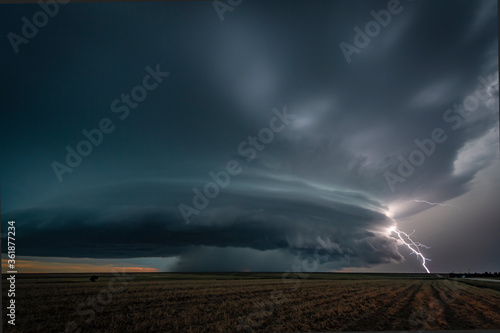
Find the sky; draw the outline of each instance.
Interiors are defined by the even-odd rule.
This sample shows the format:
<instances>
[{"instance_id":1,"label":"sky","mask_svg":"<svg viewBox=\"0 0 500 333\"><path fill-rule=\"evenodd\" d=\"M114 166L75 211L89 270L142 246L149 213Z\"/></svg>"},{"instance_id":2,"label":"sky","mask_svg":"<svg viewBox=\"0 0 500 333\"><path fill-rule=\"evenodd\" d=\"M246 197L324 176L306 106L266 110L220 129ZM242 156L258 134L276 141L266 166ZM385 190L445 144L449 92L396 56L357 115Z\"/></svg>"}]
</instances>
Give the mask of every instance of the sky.
<instances>
[{"instance_id":1,"label":"sky","mask_svg":"<svg viewBox=\"0 0 500 333\"><path fill-rule=\"evenodd\" d=\"M15 220L19 272L86 272L125 268L131 271L189 272L215 271L425 272L421 259L400 240L395 230L411 234L418 247L430 272L500 271L499 138L497 1L426 0L414 1L314 1L260 2L184 2L71 3L59 5L34 34L26 24L43 18L39 4L1 5L3 78L0 82L1 136L0 191L3 264L7 258L7 221Z\"/></svg>"}]
</instances>

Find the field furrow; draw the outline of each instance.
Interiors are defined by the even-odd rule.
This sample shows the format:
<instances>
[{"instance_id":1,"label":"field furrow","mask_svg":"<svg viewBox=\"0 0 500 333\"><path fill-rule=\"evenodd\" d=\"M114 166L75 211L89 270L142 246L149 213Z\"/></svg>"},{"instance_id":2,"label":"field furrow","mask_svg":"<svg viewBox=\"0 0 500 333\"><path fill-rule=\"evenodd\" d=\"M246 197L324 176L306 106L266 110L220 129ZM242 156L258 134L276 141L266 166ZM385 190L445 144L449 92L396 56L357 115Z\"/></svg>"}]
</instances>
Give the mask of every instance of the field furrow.
<instances>
[{"instance_id":1,"label":"field furrow","mask_svg":"<svg viewBox=\"0 0 500 333\"><path fill-rule=\"evenodd\" d=\"M65 332L68 325L75 328L69 331L118 333L125 332L268 332L392 330L396 331L417 330L474 329L500 328L500 291L486 287L481 288L452 280L430 278L426 276L419 278L364 278L359 276L355 279L323 279L283 280L279 278L267 279L227 280L208 279L192 280L150 280L132 279L114 292L110 291L108 285L112 278L106 277L96 283L74 278L69 282L57 283L56 277L51 277L50 282L32 278L20 281L17 297L17 320L15 329L9 328L9 332Z\"/></svg>"}]
</instances>

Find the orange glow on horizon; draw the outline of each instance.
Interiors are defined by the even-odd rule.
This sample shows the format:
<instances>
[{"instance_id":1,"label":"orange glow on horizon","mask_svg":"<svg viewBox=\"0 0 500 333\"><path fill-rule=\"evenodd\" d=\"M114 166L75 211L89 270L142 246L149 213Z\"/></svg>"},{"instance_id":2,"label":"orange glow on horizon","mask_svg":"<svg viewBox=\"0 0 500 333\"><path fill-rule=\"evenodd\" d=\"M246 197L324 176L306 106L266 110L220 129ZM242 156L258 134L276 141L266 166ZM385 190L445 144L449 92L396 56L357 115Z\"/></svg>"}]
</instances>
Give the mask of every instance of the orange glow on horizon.
<instances>
[{"instance_id":1,"label":"orange glow on horizon","mask_svg":"<svg viewBox=\"0 0 500 333\"><path fill-rule=\"evenodd\" d=\"M39 261L21 260L16 260L15 270L19 273L110 273L114 271L123 271L131 273L136 272L159 272L158 268L144 267L129 267L111 264L103 265L98 265L83 263L72 263L50 262ZM2 259L2 271L5 275L8 270L8 259Z\"/></svg>"}]
</instances>

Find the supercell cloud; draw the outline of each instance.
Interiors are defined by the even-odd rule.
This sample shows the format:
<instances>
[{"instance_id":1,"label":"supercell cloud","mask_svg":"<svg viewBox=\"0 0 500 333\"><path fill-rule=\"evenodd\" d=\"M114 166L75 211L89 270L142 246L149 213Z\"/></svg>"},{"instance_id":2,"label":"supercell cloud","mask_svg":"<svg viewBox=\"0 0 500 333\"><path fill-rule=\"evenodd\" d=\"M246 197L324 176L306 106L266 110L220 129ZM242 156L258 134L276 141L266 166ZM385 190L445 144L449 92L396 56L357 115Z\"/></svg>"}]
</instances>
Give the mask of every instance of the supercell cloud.
<instances>
[{"instance_id":1,"label":"supercell cloud","mask_svg":"<svg viewBox=\"0 0 500 333\"><path fill-rule=\"evenodd\" d=\"M434 271L452 271L458 263L474 270L497 270L494 254L499 252L498 244L486 248L480 239L498 233L498 210L492 198L498 195L499 174L498 117L498 43L496 1L420 1L400 1L401 10L367 45L346 59L340 43L355 45L356 26L363 31L375 12L388 9L388 1L289 1L286 5L261 1L244 2L220 19L211 2L72 3L60 8L60 13L16 54L5 37L2 61L9 64L1 84L3 112L8 115L2 124L2 228L10 218L16 221L19 234L18 255L29 257L61 257L77 260L140 258L165 258L162 271L284 271L313 256L320 241L329 243L330 254L320 260L318 271L347 269L405 271L421 270L420 266L387 230L395 223L387 215L395 215L400 229L415 230L419 241L431 246L429 267ZM58 179L51 165L55 162L68 166L66 145L75 149L86 136L81 132L99 128L106 117L113 127L81 162ZM112 109L115 100L154 83L143 78L158 65L165 74L138 104L127 104L128 117ZM8 31L21 31L21 17L33 15L38 5L8 6L0 15ZM465 262L453 261L455 244L467 244ZM467 213L456 214L451 207L427 205L415 201L451 202ZM219 185L209 173L228 172L230 182ZM189 224L178 207L183 203L190 213ZM285 109L291 117L273 121ZM207 194L206 185L212 181L218 187ZM471 240L470 225L481 224ZM469 199L479 194L485 198L479 203Z\"/></svg>"}]
</instances>

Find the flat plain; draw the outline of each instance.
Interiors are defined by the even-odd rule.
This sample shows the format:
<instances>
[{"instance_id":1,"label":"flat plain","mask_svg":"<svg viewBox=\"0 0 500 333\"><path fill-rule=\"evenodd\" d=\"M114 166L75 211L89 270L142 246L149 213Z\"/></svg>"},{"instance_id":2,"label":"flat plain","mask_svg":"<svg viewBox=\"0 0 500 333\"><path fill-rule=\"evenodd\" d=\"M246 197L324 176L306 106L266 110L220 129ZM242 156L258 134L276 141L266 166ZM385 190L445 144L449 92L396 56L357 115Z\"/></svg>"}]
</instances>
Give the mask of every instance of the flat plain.
<instances>
[{"instance_id":1,"label":"flat plain","mask_svg":"<svg viewBox=\"0 0 500 333\"><path fill-rule=\"evenodd\" d=\"M323 273L288 275L286 280L281 273L210 273L196 274L152 273L138 274L100 274L97 282L89 282L90 274L30 274L18 275L16 293L16 326L8 325L6 321L7 283L3 274L3 327L6 332L252 332L300 332L339 331L496 329L500 328L500 283L467 282L424 274L327 274Z\"/></svg>"}]
</instances>

